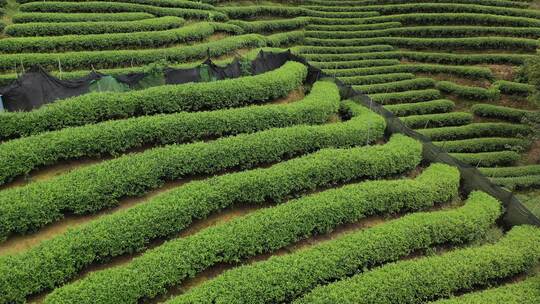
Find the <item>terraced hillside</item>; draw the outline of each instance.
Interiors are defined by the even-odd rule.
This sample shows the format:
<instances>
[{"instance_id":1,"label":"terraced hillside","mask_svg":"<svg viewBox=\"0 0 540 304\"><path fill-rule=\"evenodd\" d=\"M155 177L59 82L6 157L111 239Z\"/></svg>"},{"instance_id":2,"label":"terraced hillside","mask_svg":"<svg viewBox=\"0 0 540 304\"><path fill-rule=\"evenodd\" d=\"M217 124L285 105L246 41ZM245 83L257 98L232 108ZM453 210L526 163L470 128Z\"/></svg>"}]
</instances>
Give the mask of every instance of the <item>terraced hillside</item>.
<instances>
[{"instance_id":1,"label":"terraced hillside","mask_svg":"<svg viewBox=\"0 0 540 304\"><path fill-rule=\"evenodd\" d=\"M540 303L540 229L504 218L509 203L477 189L469 192L467 171L428 159L422 142L406 135L389 132L388 121L347 92L344 83L365 94L450 155L468 165L476 167L494 183L513 191L533 213L540 215L540 116L533 70L540 37L540 5L530 1L484 0L426 0L410 2L398 0L319 0L264 2L157 0L59 1L5 0L0 41L0 84L6 85L36 64L62 79L77 79L96 69L108 75L163 72L163 67L185 68L198 66L209 56L221 66L240 58L241 77L180 84L149 82L118 92L89 92L28 111L0 113L0 303L392 303ZM289 49L326 75L322 75L295 59L260 72L252 62L260 49L276 53Z\"/></svg>"}]
</instances>

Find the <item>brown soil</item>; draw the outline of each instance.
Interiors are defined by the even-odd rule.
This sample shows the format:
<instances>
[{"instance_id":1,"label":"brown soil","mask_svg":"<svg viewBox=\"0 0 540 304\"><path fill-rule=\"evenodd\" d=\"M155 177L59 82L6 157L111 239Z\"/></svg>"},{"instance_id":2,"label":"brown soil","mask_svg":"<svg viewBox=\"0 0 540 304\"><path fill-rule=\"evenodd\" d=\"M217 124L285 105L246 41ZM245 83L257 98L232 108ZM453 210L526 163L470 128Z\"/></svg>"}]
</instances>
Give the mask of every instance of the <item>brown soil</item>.
<instances>
[{"instance_id":1,"label":"brown soil","mask_svg":"<svg viewBox=\"0 0 540 304\"><path fill-rule=\"evenodd\" d=\"M528 151L524 156L523 161L522 159L522 164L525 165L540 164L540 140L535 140Z\"/></svg>"},{"instance_id":2,"label":"brown soil","mask_svg":"<svg viewBox=\"0 0 540 304\"><path fill-rule=\"evenodd\" d=\"M480 65L489 68L493 73L497 79L499 79L511 81L514 79L515 75L515 70L513 66L507 65L502 65L493 64L489 65Z\"/></svg>"},{"instance_id":3,"label":"brown soil","mask_svg":"<svg viewBox=\"0 0 540 304\"><path fill-rule=\"evenodd\" d=\"M265 205L256 205L252 206L244 206L227 209L219 213L214 214L203 220L196 221L195 223L178 235L178 237L186 237L196 233L205 228L226 222L245 215L264 206ZM95 263L81 271L77 276L67 282L68 284L87 277L90 273L118 266L124 265L130 262L135 258L143 254L144 251L129 255L127 254L112 258L106 262L100 263ZM44 292L30 298L28 303L41 303L49 292ZM152 242L146 248L151 249L159 246L166 240L160 239ZM218 269L211 269L201 274L201 279L203 279L206 273L216 272ZM164 300L167 298L163 298L160 300Z\"/></svg>"},{"instance_id":4,"label":"brown soil","mask_svg":"<svg viewBox=\"0 0 540 304\"><path fill-rule=\"evenodd\" d=\"M108 156L100 159L85 158L76 160L63 160L56 164L39 168L33 171L26 177L22 176L17 178L13 181L4 185L0 185L0 191L6 189L24 186L32 182L37 181L44 181L69 172L78 169L92 165L105 160L111 159L113 157Z\"/></svg>"},{"instance_id":5,"label":"brown soil","mask_svg":"<svg viewBox=\"0 0 540 304\"><path fill-rule=\"evenodd\" d=\"M183 179L166 183L165 185L158 189L150 192L143 196L139 197L133 197L121 199L118 206L114 208L104 210L98 213L89 215L67 215L64 219L45 226L35 233L26 235L19 235L11 237L6 241L0 244L0 255L17 253L28 249L65 232L69 229L79 226L91 221L115 212L129 208L146 201L158 195L196 179L192 178L193 179Z\"/></svg>"},{"instance_id":6,"label":"brown soil","mask_svg":"<svg viewBox=\"0 0 540 304\"><path fill-rule=\"evenodd\" d=\"M270 103L275 104L287 104L302 100L305 96L304 88L305 87L301 86L300 87L290 92L287 96L277 99L274 100Z\"/></svg>"},{"instance_id":7,"label":"brown soil","mask_svg":"<svg viewBox=\"0 0 540 304\"><path fill-rule=\"evenodd\" d=\"M385 222L385 217L374 216L376 217L369 217L352 224L341 226L329 233L315 236L285 247L274 252L270 253L261 254L246 260L243 264L250 264L255 262L267 260L272 256L278 256L292 253L298 250L312 246L328 240L334 239L345 233L348 233L362 229L366 229ZM173 296L181 294L192 288L196 287L202 284L206 281L214 278L224 272L240 265L222 263L214 266L198 274L193 278L186 280L179 285L169 289L167 293L153 299L144 301L144 303L159 303Z\"/></svg>"}]
</instances>

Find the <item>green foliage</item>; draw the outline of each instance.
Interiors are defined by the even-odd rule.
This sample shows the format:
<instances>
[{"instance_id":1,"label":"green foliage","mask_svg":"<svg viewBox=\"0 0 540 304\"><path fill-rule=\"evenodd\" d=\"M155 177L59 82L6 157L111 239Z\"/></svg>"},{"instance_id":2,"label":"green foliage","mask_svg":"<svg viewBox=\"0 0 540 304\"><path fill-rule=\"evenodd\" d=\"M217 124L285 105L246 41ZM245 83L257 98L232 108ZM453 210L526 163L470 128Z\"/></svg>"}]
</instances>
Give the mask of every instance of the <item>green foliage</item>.
<instances>
[{"instance_id":1,"label":"green foliage","mask_svg":"<svg viewBox=\"0 0 540 304\"><path fill-rule=\"evenodd\" d=\"M215 8L212 5L199 2L182 1L170 0L98 0L96 1L103 2L108 2L112 3L116 2L125 3L130 3L147 4L160 7L176 7L180 8L201 9L212 10ZM55 2L95 2L96 0L59 0L55 0ZM22 4L26 3L37 2L41 0L16 0Z\"/></svg>"},{"instance_id":2,"label":"green foliage","mask_svg":"<svg viewBox=\"0 0 540 304\"><path fill-rule=\"evenodd\" d=\"M510 94L523 95L527 96L529 94L533 92L534 88L533 86L526 84L516 82L501 80L496 81L492 84L497 87L503 94Z\"/></svg>"},{"instance_id":3,"label":"green foliage","mask_svg":"<svg viewBox=\"0 0 540 304\"><path fill-rule=\"evenodd\" d=\"M0 56L0 71L9 71L18 66L40 65L45 68L57 69L60 62L63 71L78 69L91 69L91 67L98 69L114 67L138 66L155 62L164 59L172 63L187 62L207 58L207 54L211 57L219 56L230 53L238 49L260 47L290 41L296 41L304 37L301 31L282 33L266 37L258 34L249 34L229 37L214 41L184 46L141 50L118 50L54 53L48 53L38 54L34 53L10 54Z\"/></svg>"},{"instance_id":4,"label":"green foliage","mask_svg":"<svg viewBox=\"0 0 540 304\"><path fill-rule=\"evenodd\" d=\"M456 104L453 101L445 99L439 99L437 100L427 101L415 103L410 103L390 105L385 106L385 108L397 116L401 116L418 115L427 114L444 113L452 111Z\"/></svg>"},{"instance_id":5,"label":"green foliage","mask_svg":"<svg viewBox=\"0 0 540 304\"><path fill-rule=\"evenodd\" d=\"M70 126L78 126L107 120L161 113L171 113L183 111L191 112L241 106L258 102L262 102L285 96L291 91L297 88L305 79L307 72L307 67L297 62L288 62L281 67L275 70L258 75L205 83L193 83L155 87L139 91L133 91L126 93L91 93L67 99L50 104L30 112L18 112L0 113L0 137L4 138L28 135L50 130L55 130Z\"/></svg>"},{"instance_id":6,"label":"green foliage","mask_svg":"<svg viewBox=\"0 0 540 304\"><path fill-rule=\"evenodd\" d=\"M230 18L241 19L254 19L261 16L282 17L291 17L306 16L324 18L361 18L377 16L380 14L373 12L328 12L308 9L303 7L271 5L253 5L251 6L225 6L217 8L220 12L227 14Z\"/></svg>"},{"instance_id":7,"label":"green foliage","mask_svg":"<svg viewBox=\"0 0 540 304\"><path fill-rule=\"evenodd\" d=\"M353 85L365 85L374 84L385 83L404 80L411 79L415 78L415 75L411 73L391 73L387 74L379 74L362 76L358 76L340 77L339 80L346 84Z\"/></svg>"},{"instance_id":8,"label":"green foliage","mask_svg":"<svg viewBox=\"0 0 540 304\"><path fill-rule=\"evenodd\" d=\"M398 51L394 53L396 57L413 61L435 63L442 64L461 65L484 64L510 64L517 65L521 64L526 60L534 56L533 55L527 54L500 54L494 53L472 54L447 53L439 52L424 52L402 51ZM390 53L386 55L392 55Z\"/></svg>"},{"instance_id":9,"label":"green foliage","mask_svg":"<svg viewBox=\"0 0 540 304\"><path fill-rule=\"evenodd\" d=\"M181 17L189 19L199 19L217 21L224 21L228 19L226 15L220 12L213 10L185 8L183 7L163 7L155 6L154 1L148 1L151 5L145 4L118 2L85 1L79 2L46 1L48 2L32 2L23 4L19 7L22 12L47 12L51 13L55 12L62 13L104 13L127 12L142 12L151 14L155 16L172 16ZM184 1L168 1L172 3L176 2L181 5L190 2Z\"/></svg>"},{"instance_id":10,"label":"green foliage","mask_svg":"<svg viewBox=\"0 0 540 304\"><path fill-rule=\"evenodd\" d=\"M413 90L419 90L434 87L435 83L434 79L428 78L416 78L414 79L397 81L388 83L373 84L363 85L354 85L353 88L365 94L388 93L393 92L397 92Z\"/></svg>"},{"instance_id":11,"label":"green foliage","mask_svg":"<svg viewBox=\"0 0 540 304\"><path fill-rule=\"evenodd\" d=\"M391 28L397 28L401 26L401 23L397 22L386 22L384 23L367 24L363 24L355 25L356 24L348 25L331 25L311 24L306 27L307 32L306 34L310 35L310 31L311 32L319 31L318 32L324 31L328 31L328 33L333 33L346 35L346 32L351 31L364 31L379 30Z\"/></svg>"},{"instance_id":12,"label":"green foliage","mask_svg":"<svg viewBox=\"0 0 540 304\"><path fill-rule=\"evenodd\" d=\"M537 55L525 61L521 69L521 72L531 87L531 94L529 95L529 99L534 105L540 106L540 55Z\"/></svg>"},{"instance_id":13,"label":"green foliage","mask_svg":"<svg viewBox=\"0 0 540 304\"><path fill-rule=\"evenodd\" d=\"M303 55L307 60L322 61L351 60L359 60L364 59L365 53L391 51L395 49L391 46L387 45L369 45L371 46L366 46L335 48L331 47L309 46L299 46L292 49L298 53Z\"/></svg>"},{"instance_id":14,"label":"green foliage","mask_svg":"<svg viewBox=\"0 0 540 304\"><path fill-rule=\"evenodd\" d=\"M355 303L359 302L366 303L416 303L449 296L456 292L487 285L495 280L507 278L522 272L535 265L540 260L540 229L530 226L516 226L505 237L495 244L457 250L440 256L435 256L398 262L381 267L367 273L354 276L348 279L317 288L295 303Z\"/></svg>"},{"instance_id":15,"label":"green foliage","mask_svg":"<svg viewBox=\"0 0 540 304\"><path fill-rule=\"evenodd\" d=\"M495 151L493 152L465 153L450 153L450 155L459 160L472 166L478 167L481 166L489 167L498 166L511 165L517 161L521 158L520 154L514 151Z\"/></svg>"},{"instance_id":16,"label":"green foliage","mask_svg":"<svg viewBox=\"0 0 540 304\"><path fill-rule=\"evenodd\" d=\"M243 29L247 33L269 33L277 31L284 31L295 30L304 27L309 23L309 19L302 17L296 17L298 18L271 20L265 20L248 22L239 20L234 20L227 22L229 23L238 26Z\"/></svg>"},{"instance_id":17,"label":"green foliage","mask_svg":"<svg viewBox=\"0 0 540 304\"><path fill-rule=\"evenodd\" d=\"M300 30L296 31L293 31L273 34L265 37L266 46L271 47L275 47L288 46L293 44L302 43L304 39L304 32Z\"/></svg>"},{"instance_id":18,"label":"green foliage","mask_svg":"<svg viewBox=\"0 0 540 304\"><path fill-rule=\"evenodd\" d=\"M452 38L482 36L506 36L513 37L536 38L540 37L540 27L529 28L525 27L511 27L469 26L424 26L402 27L385 27L381 26L381 29L363 30L353 30L349 29L345 31L325 30L310 31L306 32L307 37L333 39L352 39L382 37L407 37L440 38L447 37ZM393 22L389 22L384 24L394 24Z\"/></svg>"},{"instance_id":19,"label":"green foliage","mask_svg":"<svg viewBox=\"0 0 540 304\"><path fill-rule=\"evenodd\" d=\"M517 304L535 304L540 303L540 294L538 291L538 286L540 286L540 274L521 281L504 285L499 287L467 294L453 298L440 300L433 303L434 304L477 304L494 303Z\"/></svg>"},{"instance_id":20,"label":"green foliage","mask_svg":"<svg viewBox=\"0 0 540 304\"><path fill-rule=\"evenodd\" d=\"M413 214L367 229L362 229L284 256L275 256L266 261L238 267L202 284L167 302L171 304L188 303L208 304L213 303L251 303L257 301L261 303L282 303L294 299L316 287L345 277L354 273L358 273L372 266L393 261L412 253L438 244L467 242L477 238L485 233L501 213L501 204L488 195L473 193L464 206L455 210ZM416 181L429 178L438 179L442 172L441 178L448 178L448 167L435 163L419 176Z\"/></svg>"},{"instance_id":21,"label":"green foliage","mask_svg":"<svg viewBox=\"0 0 540 304\"><path fill-rule=\"evenodd\" d=\"M494 14L466 13L461 12L455 13L449 13L445 12L439 13L421 13L417 12L410 14L395 14L391 15L367 18L363 19L360 23L399 22L406 26L413 25L465 25L488 26L526 27L540 27L540 20L536 18L505 16Z\"/></svg>"},{"instance_id":22,"label":"green foliage","mask_svg":"<svg viewBox=\"0 0 540 304\"><path fill-rule=\"evenodd\" d=\"M519 190L532 189L540 187L540 174L535 175L527 175L512 177L500 177L490 179L494 183L507 188L511 190Z\"/></svg>"},{"instance_id":23,"label":"green foliage","mask_svg":"<svg viewBox=\"0 0 540 304\"><path fill-rule=\"evenodd\" d=\"M387 93L371 94L370 96L373 101L383 105L389 105L405 103L414 103L428 101L437 99L441 98L440 91L433 89L428 89L426 90L416 90L403 92L391 93Z\"/></svg>"},{"instance_id":24,"label":"green foliage","mask_svg":"<svg viewBox=\"0 0 540 304\"><path fill-rule=\"evenodd\" d=\"M439 81L436 86L436 88L446 93L455 95L462 98L472 100L487 100L494 101L500 99L501 93L497 87L491 87L488 89L477 87L466 86L458 84L448 81Z\"/></svg>"},{"instance_id":25,"label":"green foliage","mask_svg":"<svg viewBox=\"0 0 540 304\"><path fill-rule=\"evenodd\" d=\"M48 22L54 23L55 22L90 22L119 21L132 21L153 18L153 15L146 13L131 13L126 13L17 13L12 18L13 23Z\"/></svg>"},{"instance_id":26,"label":"green foliage","mask_svg":"<svg viewBox=\"0 0 540 304\"><path fill-rule=\"evenodd\" d=\"M412 73L435 74L448 74L476 79L481 78L490 80L493 79L493 75L490 69L482 67L456 66L448 65L425 64L398 64L400 65L373 67L369 68L333 69L329 69L325 70L327 73L338 76L354 76L367 75L391 73ZM330 67L332 63L326 62Z\"/></svg>"},{"instance_id":27,"label":"green foliage","mask_svg":"<svg viewBox=\"0 0 540 304\"><path fill-rule=\"evenodd\" d=\"M526 165L528 166L510 167L484 168L479 169L483 174L489 177L512 177L517 176L536 175L540 175L540 165Z\"/></svg>"},{"instance_id":28,"label":"green foliage","mask_svg":"<svg viewBox=\"0 0 540 304\"><path fill-rule=\"evenodd\" d=\"M469 153L488 152L508 150L512 151L521 152L528 148L531 142L525 139L519 138L491 137L483 137L479 138L475 138L459 140L443 141L437 141L433 143L448 152L457 153Z\"/></svg>"},{"instance_id":29,"label":"green foliage","mask_svg":"<svg viewBox=\"0 0 540 304\"><path fill-rule=\"evenodd\" d=\"M336 84L328 82L316 82L309 96L304 99L289 105L271 105L203 112L188 113L184 112L166 115L157 115L110 121L97 124L63 129L8 141L0 145L0 184L6 183L16 176L23 175L40 166L52 164L62 160L93 156L114 155L142 146L182 143L244 133L249 133L277 127L284 127L300 124L320 124L326 122L332 114L338 113L340 97Z\"/></svg>"},{"instance_id":30,"label":"green foliage","mask_svg":"<svg viewBox=\"0 0 540 304\"><path fill-rule=\"evenodd\" d=\"M407 126L414 129L425 128L441 127L450 126L457 126L469 124L473 121L473 115L469 113L463 112L452 112L448 113L430 114L417 115L413 115L400 118Z\"/></svg>"},{"instance_id":31,"label":"green foliage","mask_svg":"<svg viewBox=\"0 0 540 304\"><path fill-rule=\"evenodd\" d=\"M152 149L136 154L129 154L64 174L46 181L32 183L22 187L5 190L0 198L0 237L4 238L12 233L27 233L63 217L64 212L79 214L91 213L117 205L120 198L134 196L140 196L151 190L162 186L165 181L181 179L187 176L215 174L224 170L236 168L248 168L258 165L280 161L286 158L311 152L327 147L343 147L370 143L382 136L385 128L384 119L367 109L349 102L348 107L356 117L344 123L338 123L319 126L307 126L303 125L285 128L277 128L253 133L221 138L214 141L180 145L171 145Z\"/></svg>"},{"instance_id":32,"label":"green foliage","mask_svg":"<svg viewBox=\"0 0 540 304\"><path fill-rule=\"evenodd\" d=\"M384 37L370 38L348 39L331 39L311 38L307 37L305 40L305 45L330 46L336 47L345 46L362 46L376 44L388 44L397 47L415 49L446 50L451 49L482 50L486 49L499 50L510 50L535 51L540 45L540 43L535 39L504 37L495 37L453 38L422 38L400 37Z\"/></svg>"},{"instance_id":33,"label":"green foliage","mask_svg":"<svg viewBox=\"0 0 540 304\"><path fill-rule=\"evenodd\" d=\"M32 52L78 51L105 50L109 49L112 50L124 48L155 48L161 46L168 46L180 43L186 43L194 41L199 41L210 36L217 30L213 23L205 22L200 22L186 27L145 32L134 29L134 33L127 32L107 34L98 34L72 35L52 37L29 37L7 38L0 40L0 52L7 53ZM93 30L99 28L100 22L84 22ZM114 26L109 28L105 27L104 32L115 30ZM127 24L122 22L108 22L116 24ZM97 23L96 28L92 26Z\"/></svg>"},{"instance_id":34,"label":"green foliage","mask_svg":"<svg viewBox=\"0 0 540 304\"><path fill-rule=\"evenodd\" d=\"M436 128L418 130L418 132L428 137L433 141L439 141L474 138L481 137L515 137L528 135L531 129L527 126L519 124L501 123L474 123L463 126Z\"/></svg>"},{"instance_id":35,"label":"green foliage","mask_svg":"<svg viewBox=\"0 0 540 304\"><path fill-rule=\"evenodd\" d=\"M318 5L323 5L329 7L334 7L338 9L342 6L366 5L397 4L402 4L411 3L407 0L350 0L338 1L316 0L304 0L305 4ZM491 6L509 7L522 8L528 8L530 4L526 3L531 0L519 0L515 1L499 0L453 0L452 3L475 4L479 4ZM416 0L415 3L448 3L448 0ZM223 2L223 0L203 0L203 2Z\"/></svg>"},{"instance_id":36,"label":"green foliage","mask_svg":"<svg viewBox=\"0 0 540 304\"><path fill-rule=\"evenodd\" d=\"M108 33L127 33L149 31L157 31L177 28L183 25L185 20L177 17L167 16L169 17L153 18L140 20L119 22L115 21L91 22L62 22L54 23L50 22L46 23L28 23L14 24L10 25L5 28L5 34L12 36L50 36L73 35L103 34Z\"/></svg>"},{"instance_id":37,"label":"green foliage","mask_svg":"<svg viewBox=\"0 0 540 304\"><path fill-rule=\"evenodd\" d=\"M317 189L362 178L379 178L409 170L417 166L421 159L421 144L405 136L395 135L387 144L346 149L325 149L310 155L282 162L267 168L228 174L190 183L163 194L131 208L113 213L59 235L23 253L9 257L0 257L0 274L5 280L1 289L10 291L1 300L23 299L27 295L51 286L57 286L95 261L144 249L153 239L173 237L196 221L231 206L238 206L244 204L257 205L269 202L283 202L294 196ZM458 179L457 173L453 172L451 180L456 184L441 194L455 195ZM50 259L43 260L43 255L49 255ZM15 267L21 271L16 272L10 271ZM446 169L447 174L456 169Z\"/></svg>"},{"instance_id":38,"label":"green foliage","mask_svg":"<svg viewBox=\"0 0 540 304\"><path fill-rule=\"evenodd\" d=\"M220 263L236 262L256 254L270 252L313 235L327 233L341 224L353 223L370 215L391 213L407 210L419 210L450 199L457 193L458 177L454 168L445 179L428 179L421 175L418 180L377 181L348 185L341 188L329 190L288 202L272 208L262 209L242 218L235 219L202 231L189 237L177 239L150 251L125 266L96 273L83 280L56 290L46 299L44 303L70 303L105 302L112 299L116 303L130 303L142 298L152 298L164 288L176 284L213 265ZM197 252L205 252L198 256Z\"/></svg>"},{"instance_id":39,"label":"green foliage","mask_svg":"<svg viewBox=\"0 0 540 304\"><path fill-rule=\"evenodd\" d=\"M449 3L423 3L409 3L393 4L355 6L354 11L374 11L378 12L382 15L413 14L432 13L470 13L496 15L507 16L511 16L533 18L540 18L540 12L533 9L521 9L483 5L473 4ZM335 10L335 8L331 8L331 10Z\"/></svg>"},{"instance_id":40,"label":"green foliage","mask_svg":"<svg viewBox=\"0 0 540 304\"><path fill-rule=\"evenodd\" d=\"M341 69L360 68L382 66L390 66L399 64L399 60L393 59L375 59L371 60L356 60L344 61L322 62L309 62L313 66L322 69Z\"/></svg>"},{"instance_id":41,"label":"green foliage","mask_svg":"<svg viewBox=\"0 0 540 304\"><path fill-rule=\"evenodd\" d=\"M471 108L474 114L483 117L501 119L516 122L522 122L523 118L529 115L539 115L537 112L533 111L524 110L507 107L488 104L484 104L478 103Z\"/></svg>"}]
</instances>

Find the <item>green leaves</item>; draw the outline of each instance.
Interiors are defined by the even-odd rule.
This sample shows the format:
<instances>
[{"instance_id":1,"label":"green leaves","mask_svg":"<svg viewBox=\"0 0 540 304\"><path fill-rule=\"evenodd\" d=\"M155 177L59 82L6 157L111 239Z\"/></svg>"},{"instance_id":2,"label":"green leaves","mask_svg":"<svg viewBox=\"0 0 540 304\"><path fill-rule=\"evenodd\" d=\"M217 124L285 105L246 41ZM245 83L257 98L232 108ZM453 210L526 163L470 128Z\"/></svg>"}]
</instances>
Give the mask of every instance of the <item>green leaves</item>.
<instances>
[{"instance_id":1,"label":"green leaves","mask_svg":"<svg viewBox=\"0 0 540 304\"><path fill-rule=\"evenodd\" d=\"M132 303L142 298L150 298L160 293L162 289L180 282L209 267L218 263L233 263L254 255L272 251L312 235L327 232L341 224L354 222L369 215L391 213L406 210L416 210L430 206L434 203L448 200L457 193L459 177L456 169L441 165L441 170L434 169L416 180L376 181L350 185L304 197L273 207L259 210L248 215L201 231L189 237L172 240L157 248L149 251L126 266L100 272L74 284L65 286L53 292L45 302L86 303L90 293L94 295L93 303L111 301L118 303ZM362 166L368 168L379 161L370 147L363 150L365 162ZM418 146L415 142L398 136L396 140L412 146ZM380 175L384 169L377 169L364 171L369 175ZM435 173L443 177L437 181L430 175ZM389 158L400 163L399 157L395 155Z\"/></svg>"},{"instance_id":2,"label":"green leaves","mask_svg":"<svg viewBox=\"0 0 540 304\"><path fill-rule=\"evenodd\" d=\"M140 20L119 22L115 21L85 22L61 22L55 23L51 22L45 23L30 23L14 24L10 25L5 28L5 34L12 36L49 36L72 35L83 35L113 33L123 33L166 30L180 27L184 24L185 20L181 18L170 16L158 18L152 18ZM13 44L22 39L12 39ZM31 40L40 41L40 38L32 38ZM52 40L60 40L53 38L48 38Z\"/></svg>"},{"instance_id":3,"label":"green leaves","mask_svg":"<svg viewBox=\"0 0 540 304\"><path fill-rule=\"evenodd\" d=\"M238 267L202 284L167 302L171 304L190 303L202 304L207 303L251 303L255 298L258 303L280 303L290 301L320 285L344 278L351 274L368 271L372 266L390 262L416 251L440 244L465 242L470 241L486 232L502 212L500 203L490 196L473 194L461 208L446 211L410 214L400 219L389 221L373 228L359 230L287 255L273 257L268 260ZM455 170L444 165L434 164L424 171L417 182L425 182L433 175L443 178L450 178L456 183ZM374 189L367 187L368 182L364 184L366 193ZM392 189L389 195L402 190ZM384 186L384 182L379 182L377 186ZM448 193L455 191L447 189ZM381 197L372 200L382 200Z\"/></svg>"},{"instance_id":4,"label":"green leaves","mask_svg":"<svg viewBox=\"0 0 540 304\"><path fill-rule=\"evenodd\" d=\"M67 99L50 104L30 112L22 112L0 113L0 138L15 137L73 126L78 126L107 120L162 113L171 113L183 111L191 112L241 106L258 102L262 102L285 96L303 82L307 74L307 67L297 62L288 62L281 67L275 70L258 75L206 83L191 83L180 85L170 85L155 87L139 91L134 91L126 93L91 93Z\"/></svg>"},{"instance_id":5,"label":"green leaves","mask_svg":"<svg viewBox=\"0 0 540 304\"><path fill-rule=\"evenodd\" d=\"M383 266L372 271L335 283L315 289L304 297L294 303L400 303L416 303L448 296L455 292L471 289L480 286L485 286L498 279L503 279L522 272L535 265L540 258L540 229L530 226L519 226L513 228L504 238L495 244L458 250L443 255L399 262ZM480 195L488 196L479 192L471 194L476 197Z\"/></svg>"}]
</instances>

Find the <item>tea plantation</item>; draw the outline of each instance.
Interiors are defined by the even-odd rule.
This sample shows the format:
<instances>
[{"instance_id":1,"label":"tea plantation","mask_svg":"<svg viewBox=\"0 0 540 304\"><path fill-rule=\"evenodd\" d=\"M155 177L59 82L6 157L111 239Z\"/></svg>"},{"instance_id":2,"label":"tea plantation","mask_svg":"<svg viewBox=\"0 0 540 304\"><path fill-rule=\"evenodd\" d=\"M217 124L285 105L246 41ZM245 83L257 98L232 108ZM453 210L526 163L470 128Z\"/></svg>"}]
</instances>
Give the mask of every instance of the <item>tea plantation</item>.
<instances>
[{"instance_id":1,"label":"tea plantation","mask_svg":"<svg viewBox=\"0 0 540 304\"><path fill-rule=\"evenodd\" d=\"M44 86L25 84L25 75L40 68L52 83L74 88L94 75L111 75L118 89L94 88L25 110L0 112L0 304L15 303L77 304L196 303L218 304L323 303L540 304L540 51L540 0L299 0L295 1L155 0L0 0L0 93L18 85L32 92L45 92ZM175 83L166 78L173 73L194 74L198 80ZM217 78L210 72L221 69L228 75ZM277 57L287 52L288 59L276 65ZM15 102L3 97L4 106Z\"/></svg>"}]
</instances>

